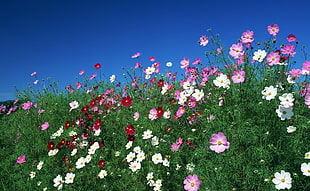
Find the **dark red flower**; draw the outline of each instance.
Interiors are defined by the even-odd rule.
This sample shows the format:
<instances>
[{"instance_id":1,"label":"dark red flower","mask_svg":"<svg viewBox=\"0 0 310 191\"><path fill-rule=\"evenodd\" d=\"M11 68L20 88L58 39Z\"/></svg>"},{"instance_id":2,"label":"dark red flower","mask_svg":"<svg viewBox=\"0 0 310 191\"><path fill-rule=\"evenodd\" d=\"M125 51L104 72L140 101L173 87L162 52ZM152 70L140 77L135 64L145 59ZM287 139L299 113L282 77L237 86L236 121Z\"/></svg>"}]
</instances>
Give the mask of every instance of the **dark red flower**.
<instances>
[{"instance_id":1,"label":"dark red flower","mask_svg":"<svg viewBox=\"0 0 310 191\"><path fill-rule=\"evenodd\" d=\"M94 66L95 69L97 70L101 68L101 64L100 63L96 63Z\"/></svg>"},{"instance_id":2,"label":"dark red flower","mask_svg":"<svg viewBox=\"0 0 310 191\"><path fill-rule=\"evenodd\" d=\"M162 88L164 84L164 80L162 79L160 79L157 84L157 87L161 88L161 86Z\"/></svg>"},{"instance_id":3,"label":"dark red flower","mask_svg":"<svg viewBox=\"0 0 310 191\"><path fill-rule=\"evenodd\" d=\"M125 127L126 134L128 135L132 135L132 137L135 133L135 129L132 125L128 124L127 127L126 129Z\"/></svg>"},{"instance_id":4,"label":"dark red flower","mask_svg":"<svg viewBox=\"0 0 310 191\"><path fill-rule=\"evenodd\" d=\"M122 105L126 107L127 107L131 106L132 102L132 98L129 96L125 97L123 97L121 101L122 101Z\"/></svg>"},{"instance_id":5,"label":"dark red flower","mask_svg":"<svg viewBox=\"0 0 310 191\"><path fill-rule=\"evenodd\" d=\"M67 129L71 126L70 121L66 121L65 124L64 128Z\"/></svg>"},{"instance_id":6,"label":"dark red flower","mask_svg":"<svg viewBox=\"0 0 310 191\"><path fill-rule=\"evenodd\" d=\"M159 107L155 110L157 110L157 117L161 117L163 115L164 111L162 107Z\"/></svg>"},{"instance_id":7,"label":"dark red flower","mask_svg":"<svg viewBox=\"0 0 310 191\"><path fill-rule=\"evenodd\" d=\"M47 148L49 149L47 150L53 150L55 146L55 143L53 142L48 142Z\"/></svg>"},{"instance_id":8,"label":"dark red flower","mask_svg":"<svg viewBox=\"0 0 310 191\"><path fill-rule=\"evenodd\" d=\"M105 160L101 160L98 162L98 166L101 168L103 168L105 165Z\"/></svg>"},{"instance_id":9,"label":"dark red flower","mask_svg":"<svg viewBox=\"0 0 310 191\"><path fill-rule=\"evenodd\" d=\"M84 114L88 112L89 105L88 107L88 105L84 105L86 106L83 106L81 111L83 112L81 113L85 113Z\"/></svg>"},{"instance_id":10,"label":"dark red flower","mask_svg":"<svg viewBox=\"0 0 310 191\"><path fill-rule=\"evenodd\" d=\"M171 126L169 126L166 128L166 132L170 132L171 130Z\"/></svg>"},{"instance_id":11,"label":"dark red flower","mask_svg":"<svg viewBox=\"0 0 310 191\"><path fill-rule=\"evenodd\" d=\"M135 136L133 135L128 135L127 139L128 143L130 141L134 142L135 140Z\"/></svg>"}]
</instances>

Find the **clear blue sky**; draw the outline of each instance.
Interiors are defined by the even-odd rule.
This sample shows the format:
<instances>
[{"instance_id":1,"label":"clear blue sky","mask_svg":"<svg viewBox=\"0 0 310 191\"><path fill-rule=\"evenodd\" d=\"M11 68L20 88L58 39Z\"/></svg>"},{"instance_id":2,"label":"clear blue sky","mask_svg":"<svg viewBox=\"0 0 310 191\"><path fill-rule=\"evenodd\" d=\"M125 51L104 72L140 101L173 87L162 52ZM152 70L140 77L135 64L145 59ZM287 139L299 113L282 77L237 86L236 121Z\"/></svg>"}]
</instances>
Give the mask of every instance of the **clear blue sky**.
<instances>
[{"instance_id":1,"label":"clear blue sky","mask_svg":"<svg viewBox=\"0 0 310 191\"><path fill-rule=\"evenodd\" d=\"M256 42L270 38L266 29L269 24L278 24L280 28L279 38L283 39L290 33L295 34L302 45L310 45L310 29L309 24L310 14L309 10L310 2L298 0L293 1L285 0L274 1L270 0L252 1L180 0L101 0L96 1L66 0L1 0L0 5L0 96L0 101L14 99L15 90L13 86L16 85L19 90L27 87L27 83L33 83L34 78L29 75L33 72L37 72L39 80L49 77L53 80L58 80L61 88L70 83L74 83L79 71L84 69L86 74L90 75L95 72L93 65L98 62L102 64L102 71L107 76L115 74L119 77L122 73L121 67L129 68L134 66L135 62L130 56L137 52L142 52L141 63L145 67L149 66L148 58L154 56L163 65L170 60L175 66L171 69L176 71L183 57L187 57L192 60L199 57L204 61L204 47L199 46L197 42L200 36L206 34L207 29L212 29L214 33L219 33L227 48L239 39L242 33L248 29L254 31Z\"/></svg>"}]
</instances>

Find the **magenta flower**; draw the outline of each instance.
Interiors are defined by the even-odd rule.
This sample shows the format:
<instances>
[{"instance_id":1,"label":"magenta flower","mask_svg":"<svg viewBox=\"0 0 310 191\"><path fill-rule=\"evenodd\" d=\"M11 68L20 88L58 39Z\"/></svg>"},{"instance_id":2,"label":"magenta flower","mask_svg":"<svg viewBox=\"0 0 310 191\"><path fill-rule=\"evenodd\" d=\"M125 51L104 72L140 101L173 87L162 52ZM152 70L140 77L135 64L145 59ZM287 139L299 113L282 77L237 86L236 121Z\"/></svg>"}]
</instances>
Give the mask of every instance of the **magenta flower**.
<instances>
[{"instance_id":1,"label":"magenta flower","mask_svg":"<svg viewBox=\"0 0 310 191\"><path fill-rule=\"evenodd\" d=\"M132 58L137 58L142 54L138 52L136 53L135 54L130 57Z\"/></svg>"},{"instance_id":2,"label":"magenta flower","mask_svg":"<svg viewBox=\"0 0 310 191\"><path fill-rule=\"evenodd\" d=\"M279 31L279 26L276 24L271 24L273 25L269 25L267 28L268 31L270 35L276 36Z\"/></svg>"},{"instance_id":3,"label":"magenta flower","mask_svg":"<svg viewBox=\"0 0 310 191\"><path fill-rule=\"evenodd\" d=\"M41 110L38 110L39 115L40 114L46 111L43 109L39 109Z\"/></svg>"},{"instance_id":4,"label":"magenta flower","mask_svg":"<svg viewBox=\"0 0 310 191\"><path fill-rule=\"evenodd\" d=\"M34 72L30 74L32 75L30 76L34 76L38 73Z\"/></svg>"},{"instance_id":5,"label":"magenta flower","mask_svg":"<svg viewBox=\"0 0 310 191\"><path fill-rule=\"evenodd\" d=\"M47 122L43 122L45 123L41 125L41 130L45 130L49 128L49 123Z\"/></svg>"},{"instance_id":6,"label":"magenta flower","mask_svg":"<svg viewBox=\"0 0 310 191\"><path fill-rule=\"evenodd\" d=\"M186 58L182 58L184 59L180 61L180 65L182 66L179 66L183 69L189 66L189 59L185 57Z\"/></svg>"},{"instance_id":7,"label":"magenta flower","mask_svg":"<svg viewBox=\"0 0 310 191\"><path fill-rule=\"evenodd\" d=\"M200 187L200 181L197 175L195 174L193 175L191 175L187 176L185 180L183 181L184 185L184 189L187 191L197 191Z\"/></svg>"},{"instance_id":8,"label":"magenta flower","mask_svg":"<svg viewBox=\"0 0 310 191\"><path fill-rule=\"evenodd\" d=\"M179 149L181 145L178 143L173 143L171 146L172 153L173 152L177 152Z\"/></svg>"},{"instance_id":9,"label":"magenta flower","mask_svg":"<svg viewBox=\"0 0 310 191\"><path fill-rule=\"evenodd\" d=\"M268 54L266 58L267 61L270 66L275 65L277 65L278 64L280 60L280 56L279 54L275 52L272 52Z\"/></svg>"},{"instance_id":10,"label":"magenta flower","mask_svg":"<svg viewBox=\"0 0 310 191\"><path fill-rule=\"evenodd\" d=\"M293 34L289 34L287 38L288 42L292 42L296 41L296 36Z\"/></svg>"},{"instance_id":11,"label":"magenta flower","mask_svg":"<svg viewBox=\"0 0 310 191\"><path fill-rule=\"evenodd\" d=\"M286 44L288 45L283 45L285 46L281 49L281 53L283 54L287 54L291 56L293 56L297 53L295 51L294 53L295 47L295 46L291 44Z\"/></svg>"},{"instance_id":12,"label":"magenta flower","mask_svg":"<svg viewBox=\"0 0 310 191\"><path fill-rule=\"evenodd\" d=\"M245 78L245 72L243 71L235 71L237 72L233 72L233 76L232 77L233 83L240 83L244 82Z\"/></svg>"},{"instance_id":13,"label":"magenta flower","mask_svg":"<svg viewBox=\"0 0 310 191\"><path fill-rule=\"evenodd\" d=\"M247 30L247 31L242 33L241 40L242 43L250 43L254 41L253 34L254 36L254 32L252 31Z\"/></svg>"},{"instance_id":14,"label":"magenta flower","mask_svg":"<svg viewBox=\"0 0 310 191\"><path fill-rule=\"evenodd\" d=\"M79 75L83 75L85 72L86 71L82 70L79 72Z\"/></svg>"},{"instance_id":15,"label":"magenta flower","mask_svg":"<svg viewBox=\"0 0 310 191\"><path fill-rule=\"evenodd\" d=\"M298 69L291 69L293 70L289 71L289 74L291 74L291 76L296 77L300 77L300 76L302 72L302 70Z\"/></svg>"},{"instance_id":16,"label":"magenta flower","mask_svg":"<svg viewBox=\"0 0 310 191\"><path fill-rule=\"evenodd\" d=\"M23 105L22 109L27 110L31 108L32 104L32 102L28 101L25 103L23 103Z\"/></svg>"},{"instance_id":17,"label":"magenta flower","mask_svg":"<svg viewBox=\"0 0 310 191\"><path fill-rule=\"evenodd\" d=\"M241 57L241 55L242 57L244 53L242 44L240 43L236 44L234 44L230 47L230 51L229 53L233 58L237 59Z\"/></svg>"},{"instance_id":18,"label":"magenta flower","mask_svg":"<svg viewBox=\"0 0 310 191\"><path fill-rule=\"evenodd\" d=\"M206 46L208 44L209 40L207 36L204 35L200 37L199 41L198 41L201 46Z\"/></svg>"},{"instance_id":19,"label":"magenta flower","mask_svg":"<svg viewBox=\"0 0 310 191\"><path fill-rule=\"evenodd\" d=\"M17 160L17 163L21 164L26 162L26 155L21 155L23 156L19 156Z\"/></svg>"},{"instance_id":20,"label":"magenta flower","mask_svg":"<svg viewBox=\"0 0 310 191\"><path fill-rule=\"evenodd\" d=\"M211 143L210 148L211 150L217 152L215 153L220 153L224 151L230 147L230 143L227 140L226 135L225 137L224 133L220 132L217 134L212 134L212 136L210 140L210 145Z\"/></svg>"},{"instance_id":21,"label":"magenta flower","mask_svg":"<svg viewBox=\"0 0 310 191\"><path fill-rule=\"evenodd\" d=\"M309 71L310 73L310 61L305 61L302 65L302 70Z\"/></svg>"}]
</instances>

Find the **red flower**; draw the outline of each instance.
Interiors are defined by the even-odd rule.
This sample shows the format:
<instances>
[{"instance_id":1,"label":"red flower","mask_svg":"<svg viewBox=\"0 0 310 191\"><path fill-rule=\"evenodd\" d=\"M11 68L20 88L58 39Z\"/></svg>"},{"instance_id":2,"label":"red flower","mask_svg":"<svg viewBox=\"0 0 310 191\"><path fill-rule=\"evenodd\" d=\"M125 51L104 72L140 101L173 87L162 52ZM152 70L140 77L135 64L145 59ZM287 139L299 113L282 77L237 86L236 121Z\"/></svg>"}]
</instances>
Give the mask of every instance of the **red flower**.
<instances>
[{"instance_id":1,"label":"red flower","mask_svg":"<svg viewBox=\"0 0 310 191\"><path fill-rule=\"evenodd\" d=\"M164 83L164 80L162 79L161 78L158 82L157 88L158 87L160 88L163 87Z\"/></svg>"},{"instance_id":2,"label":"red flower","mask_svg":"<svg viewBox=\"0 0 310 191\"><path fill-rule=\"evenodd\" d=\"M65 123L65 127L63 128L67 129L71 126L70 121L66 121Z\"/></svg>"},{"instance_id":3,"label":"red flower","mask_svg":"<svg viewBox=\"0 0 310 191\"><path fill-rule=\"evenodd\" d=\"M49 149L47 150L53 150L55 146L55 143L53 142L48 142L47 148Z\"/></svg>"},{"instance_id":4,"label":"red flower","mask_svg":"<svg viewBox=\"0 0 310 191\"><path fill-rule=\"evenodd\" d=\"M125 127L126 134L129 135L133 136L135 133L135 129L132 125L128 124L127 127L126 129Z\"/></svg>"},{"instance_id":5,"label":"red flower","mask_svg":"<svg viewBox=\"0 0 310 191\"><path fill-rule=\"evenodd\" d=\"M101 160L98 162L98 166L101 168L103 168L105 165L105 160Z\"/></svg>"},{"instance_id":6,"label":"red flower","mask_svg":"<svg viewBox=\"0 0 310 191\"><path fill-rule=\"evenodd\" d=\"M125 97L123 97L121 101L122 101L122 105L126 107L127 107L131 106L132 102L132 98L129 96Z\"/></svg>"},{"instance_id":7,"label":"red flower","mask_svg":"<svg viewBox=\"0 0 310 191\"><path fill-rule=\"evenodd\" d=\"M83 112L81 113L85 113L84 114L88 112L89 105L88 107L88 105L84 105L86 106L83 106L81 111Z\"/></svg>"},{"instance_id":8,"label":"red flower","mask_svg":"<svg viewBox=\"0 0 310 191\"><path fill-rule=\"evenodd\" d=\"M96 63L94 66L96 70L100 69L101 68L101 64L100 63Z\"/></svg>"},{"instance_id":9,"label":"red flower","mask_svg":"<svg viewBox=\"0 0 310 191\"><path fill-rule=\"evenodd\" d=\"M163 115L164 111L162 107L159 107L155 110L157 110L157 117L161 117Z\"/></svg>"},{"instance_id":10,"label":"red flower","mask_svg":"<svg viewBox=\"0 0 310 191\"><path fill-rule=\"evenodd\" d=\"M171 130L171 126L169 126L166 128L166 132L170 132Z\"/></svg>"}]
</instances>

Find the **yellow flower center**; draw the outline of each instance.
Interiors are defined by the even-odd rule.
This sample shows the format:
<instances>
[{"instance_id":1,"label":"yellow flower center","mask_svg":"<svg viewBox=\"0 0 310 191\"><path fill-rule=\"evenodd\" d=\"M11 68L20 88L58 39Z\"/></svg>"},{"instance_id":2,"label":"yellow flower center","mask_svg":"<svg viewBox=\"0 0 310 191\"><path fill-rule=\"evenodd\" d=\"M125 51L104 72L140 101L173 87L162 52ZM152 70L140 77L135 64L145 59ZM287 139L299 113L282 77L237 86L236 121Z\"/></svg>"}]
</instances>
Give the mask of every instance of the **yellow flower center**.
<instances>
[{"instance_id":1,"label":"yellow flower center","mask_svg":"<svg viewBox=\"0 0 310 191\"><path fill-rule=\"evenodd\" d=\"M190 183L191 187L194 187L196 185L194 184L196 183L192 182Z\"/></svg>"},{"instance_id":2,"label":"yellow flower center","mask_svg":"<svg viewBox=\"0 0 310 191\"><path fill-rule=\"evenodd\" d=\"M284 178L280 180L282 181L280 182L283 182L284 184L285 180Z\"/></svg>"},{"instance_id":3,"label":"yellow flower center","mask_svg":"<svg viewBox=\"0 0 310 191\"><path fill-rule=\"evenodd\" d=\"M223 143L220 141L218 141L217 144L220 145Z\"/></svg>"}]
</instances>

